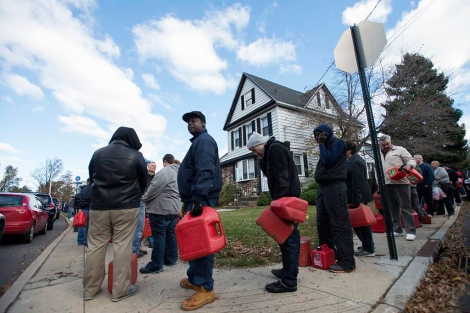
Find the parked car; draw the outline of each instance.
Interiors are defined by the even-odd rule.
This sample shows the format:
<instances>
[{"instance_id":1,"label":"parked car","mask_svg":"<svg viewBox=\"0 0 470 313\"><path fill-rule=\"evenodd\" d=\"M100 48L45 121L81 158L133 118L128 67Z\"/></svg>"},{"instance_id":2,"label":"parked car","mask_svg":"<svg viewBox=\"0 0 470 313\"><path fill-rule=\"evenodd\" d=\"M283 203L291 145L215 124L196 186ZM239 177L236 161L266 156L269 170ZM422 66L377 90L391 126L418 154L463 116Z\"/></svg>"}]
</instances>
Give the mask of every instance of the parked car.
<instances>
[{"instance_id":1,"label":"parked car","mask_svg":"<svg viewBox=\"0 0 470 313\"><path fill-rule=\"evenodd\" d=\"M49 214L40 199L33 194L11 193L0 193L0 212L6 219L4 235L21 235L24 242L29 243L32 241L35 233L46 234L48 227Z\"/></svg>"},{"instance_id":2,"label":"parked car","mask_svg":"<svg viewBox=\"0 0 470 313\"><path fill-rule=\"evenodd\" d=\"M59 220L60 214L62 211L62 204L58 198L53 198L53 201L56 208L56 215L55 219L57 220L58 218Z\"/></svg>"},{"instance_id":3,"label":"parked car","mask_svg":"<svg viewBox=\"0 0 470 313\"><path fill-rule=\"evenodd\" d=\"M3 236L5 229L5 219L4 215L0 213L0 244L1 244Z\"/></svg>"},{"instance_id":4,"label":"parked car","mask_svg":"<svg viewBox=\"0 0 470 313\"><path fill-rule=\"evenodd\" d=\"M53 228L54 222L56 218L56 210L55 205L52 198L50 194L46 193L38 192L35 192L31 193L26 193L28 194L32 194L39 198L46 210L49 215L48 222L48 226L47 230L52 230Z\"/></svg>"}]
</instances>

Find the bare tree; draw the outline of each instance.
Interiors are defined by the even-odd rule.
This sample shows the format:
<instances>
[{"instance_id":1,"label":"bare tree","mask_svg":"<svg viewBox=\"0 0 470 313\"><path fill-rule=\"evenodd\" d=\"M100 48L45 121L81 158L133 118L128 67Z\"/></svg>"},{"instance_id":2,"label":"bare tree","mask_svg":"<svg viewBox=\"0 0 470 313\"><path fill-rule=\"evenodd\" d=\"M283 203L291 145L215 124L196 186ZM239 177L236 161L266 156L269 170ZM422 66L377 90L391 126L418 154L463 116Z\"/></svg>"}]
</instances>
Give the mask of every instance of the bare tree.
<instances>
[{"instance_id":1,"label":"bare tree","mask_svg":"<svg viewBox=\"0 0 470 313\"><path fill-rule=\"evenodd\" d=\"M62 160L57 158L51 159L47 158L45 163L40 165L39 168L35 169L30 175L37 181L38 191L52 193L52 180L60 175L63 169Z\"/></svg>"},{"instance_id":2,"label":"bare tree","mask_svg":"<svg viewBox=\"0 0 470 313\"><path fill-rule=\"evenodd\" d=\"M5 169L5 172L3 178L0 182L0 192L10 192L14 190L16 188L18 188L19 184L22 180L22 178L17 177L18 175L18 168L13 167L12 165L8 165Z\"/></svg>"}]
</instances>

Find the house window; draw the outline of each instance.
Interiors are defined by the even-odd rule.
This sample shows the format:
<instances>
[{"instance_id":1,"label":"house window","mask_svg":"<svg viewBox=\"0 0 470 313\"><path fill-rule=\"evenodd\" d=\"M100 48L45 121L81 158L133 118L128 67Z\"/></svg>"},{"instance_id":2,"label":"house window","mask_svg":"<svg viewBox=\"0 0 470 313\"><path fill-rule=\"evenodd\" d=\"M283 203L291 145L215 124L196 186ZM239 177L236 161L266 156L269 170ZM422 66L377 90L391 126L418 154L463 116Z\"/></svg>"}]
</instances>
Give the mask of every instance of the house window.
<instances>
[{"instance_id":1,"label":"house window","mask_svg":"<svg viewBox=\"0 0 470 313\"><path fill-rule=\"evenodd\" d=\"M239 147L241 146L241 142L240 133L238 130L234 132L235 136L235 147Z\"/></svg>"},{"instance_id":2,"label":"house window","mask_svg":"<svg viewBox=\"0 0 470 313\"><path fill-rule=\"evenodd\" d=\"M255 170L254 159L247 159L249 160L244 160L240 161L235 164L236 169L235 174L236 172L236 182L245 180L254 179L255 177Z\"/></svg>"},{"instance_id":3,"label":"house window","mask_svg":"<svg viewBox=\"0 0 470 313\"><path fill-rule=\"evenodd\" d=\"M252 103L253 105L252 92L251 90L244 95L245 107L249 107Z\"/></svg>"},{"instance_id":4,"label":"house window","mask_svg":"<svg viewBox=\"0 0 470 313\"><path fill-rule=\"evenodd\" d=\"M269 136L269 122L267 117L265 117L261 119L262 129L262 135L265 136Z\"/></svg>"},{"instance_id":5,"label":"house window","mask_svg":"<svg viewBox=\"0 0 470 313\"><path fill-rule=\"evenodd\" d=\"M246 128L247 136L247 140L248 140L253 132L253 128L251 123L247 125Z\"/></svg>"},{"instance_id":6,"label":"house window","mask_svg":"<svg viewBox=\"0 0 470 313\"><path fill-rule=\"evenodd\" d=\"M304 165L302 161L303 157L302 155L294 155L294 161L297 171L297 172L299 176L303 176L304 174Z\"/></svg>"}]
</instances>

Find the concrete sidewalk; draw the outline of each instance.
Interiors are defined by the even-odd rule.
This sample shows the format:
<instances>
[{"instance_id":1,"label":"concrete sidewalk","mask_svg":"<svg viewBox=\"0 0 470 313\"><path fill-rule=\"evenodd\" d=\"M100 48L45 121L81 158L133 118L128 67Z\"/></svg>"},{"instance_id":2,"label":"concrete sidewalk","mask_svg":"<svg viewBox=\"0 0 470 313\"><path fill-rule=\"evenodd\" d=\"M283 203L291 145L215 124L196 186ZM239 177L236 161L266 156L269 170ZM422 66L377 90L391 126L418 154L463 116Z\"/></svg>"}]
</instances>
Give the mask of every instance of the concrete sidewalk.
<instances>
[{"instance_id":1,"label":"concrete sidewalk","mask_svg":"<svg viewBox=\"0 0 470 313\"><path fill-rule=\"evenodd\" d=\"M264 291L264 285L277 280L270 272L272 268L280 268L280 264L270 267L263 267L247 269L214 270L215 290L217 301L204 307L201 312L377 312L400 312L426 272L429 265L442 245L447 231L457 218L460 208L456 206L455 215L450 217L437 216L432 219L432 224L425 225L417 230L417 237L415 241L406 241L404 237L396 238L398 261L389 259L386 234L374 234L377 256L356 258L356 270L348 274L335 274L311 267L300 267L298 291L294 293L278 294L271 294ZM85 312L89 313L104 312L160 312L181 311L181 301L192 294L194 290L184 290L179 287L180 278L186 277L187 264L182 262L173 267L166 267L162 273L150 275L139 274L137 282L143 290L137 295L117 303L111 302L111 295L107 290L107 276L102 284L103 291L90 301L82 301L82 280L84 268L84 247L76 245L76 235L70 227L53 242L0 299L0 312L16 313L33 312ZM139 268L144 266L150 259L150 250L148 255L139 260ZM112 259L113 247L110 243L107 254L106 264ZM360 246L359 241L355 237L355 247Z\"/></svg>"}]
</instances>

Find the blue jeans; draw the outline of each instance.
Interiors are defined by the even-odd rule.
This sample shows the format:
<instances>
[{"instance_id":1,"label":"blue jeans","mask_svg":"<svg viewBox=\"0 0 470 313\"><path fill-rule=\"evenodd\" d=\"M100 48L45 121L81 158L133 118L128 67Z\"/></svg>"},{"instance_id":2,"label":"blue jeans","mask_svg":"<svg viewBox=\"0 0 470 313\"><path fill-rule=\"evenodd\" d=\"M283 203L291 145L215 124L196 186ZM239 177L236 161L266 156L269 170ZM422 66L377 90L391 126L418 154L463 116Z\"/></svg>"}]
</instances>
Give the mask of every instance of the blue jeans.
<instances>
[{"instance_id":1,"label":"blue jeans","mask_svg":"<svg viewBox=\"0 0 470 313\"><path fill-rule=\"evenodd\" d=\"M73 215L73 213L74 209L72 208L68 208L68 219L70 219Z\"/></svg>"},{"instance_id":2,"label":"blue jeans","mask_svg":"<svg viewBox=\"0 0 470 313\"><path fill-rule=\"evenodd\" d=\"M144 267L150 272L163 270L163 265L171 266L176 264L178 256L175 229L177 219L175 215L161 215L149 213L149 219L152 232L152 236L154 240L154 244L151 256L151 261Z\"/></svg>"},{"instance_id":3,"label":"blue jeans","mask_svg":"<svg viewBox=\"0 0 470 313\"><path fill-rule=\"evenodd\" d=\"M214 281L212 277L213 272L214 260L214 254L189 261L189 267L187 271L187 274L189 282L195 285L202 285L208 291L213 290L213 285ZM215 199L209 199L202 201L204 206L209 206L214 208L217 203L217 198ZM185 203L183 209L184 213L187 214L190 210L190 204Z\"/></svg>"},{"instance_id":4,"label":"blue jeans","mask_svg":"<svg viewBox=\"0 0 470 313\"><path fill-rule=\"evenodd\" d=\"M141 202L138 217L137 225L135 230L133 239L132 244L132 253L138 254L141 243L143 232L144 223L145 217L145 203Z\"/></svg>"},{"instance_id":5,"label":"blue jeans","mask_svg":"<svg viewBox=\"0 0 470 313\"><path fill-rule=\"evenodd\" d=\"M353 228L357 236L361 242L362 244L363 251L368 251L366 252L374 253L375 251L375 246L372 233L371 226L362 226L364 227L359 227Z\"/></svg>"},{"instance_id":6,"label":"blue jeans","mask_svg":"<svg viewBox=\"0 0 470 313\"><path fill-rule=\"evenodd\" d=\"M294 229L290 235L284 243L280 245L282 256L282 261L283 265L281 283L287 287L297 287L298 266L298 262L300 251L300 234L298 229L298 225L299 224L295 223Z\"/></svg>"},{"instance_id":7,"label":"blue jeans","mask_svg":"<svg viewBox=\"0 0 470 313\"><path fill-rule=\"evenodd\" d=\"M78 229L77 242L80 246L80 244L87 245L87 228L88 224L89 210L83 210L87 218L87 223L85 227L79 228Z\"/></svg>"}]
</instances>

